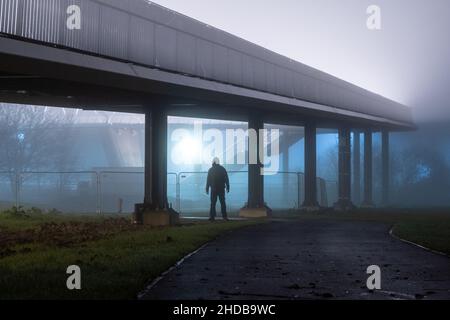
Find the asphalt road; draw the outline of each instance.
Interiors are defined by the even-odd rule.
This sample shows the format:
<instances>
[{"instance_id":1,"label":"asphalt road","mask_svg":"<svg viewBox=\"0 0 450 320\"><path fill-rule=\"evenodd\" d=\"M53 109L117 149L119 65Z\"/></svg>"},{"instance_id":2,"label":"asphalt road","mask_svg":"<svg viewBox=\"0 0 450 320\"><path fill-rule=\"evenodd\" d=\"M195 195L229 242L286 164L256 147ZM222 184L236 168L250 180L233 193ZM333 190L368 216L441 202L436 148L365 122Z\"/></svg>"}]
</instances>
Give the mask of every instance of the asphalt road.
<instances>
[{"instance_id":1,"label":"asphalt road","mask_svg":"<svg viewBox=\"0 0 450 320\"><path fill-rule=\"evenodd\" d=\"M450 299L450 259L402 242L391 237L388 232L390 226L375 223L344 221L314 220L312 221L276 221L266 224L245 228L226 235L210 243L168 274L147 292L145 299L186 299L190 300L205 299L397 299ZM368 276L365 271L369 265L378 265L381 269L381 290L367 290L366 283Z\"/></svg>"}]
</instances>

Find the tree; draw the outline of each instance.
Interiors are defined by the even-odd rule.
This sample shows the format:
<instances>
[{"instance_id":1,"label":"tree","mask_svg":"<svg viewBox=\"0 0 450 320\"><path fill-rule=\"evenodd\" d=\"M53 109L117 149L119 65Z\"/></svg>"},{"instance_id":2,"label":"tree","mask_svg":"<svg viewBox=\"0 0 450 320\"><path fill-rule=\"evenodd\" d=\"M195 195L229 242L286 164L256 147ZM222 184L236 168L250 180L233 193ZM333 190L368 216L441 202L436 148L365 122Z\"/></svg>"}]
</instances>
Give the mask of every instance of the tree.
<instances>
[{"instance_id":1,"label":"tree","mask_svg":"<svg viewBox=\"0 0 450 320\"><path fill-rule=\"evenodd\" d=\"M326 149L319 155L318 168L317 167L318 172L318 176L326 180L337 181L338 177L338 155L339 151L338 142L336 139L336 143L330 146Z\"/></svg>"},{"instance_id":2,"label":"tree","mask_svg":"<svg viewBox=\"0 0 450 320\"><path fill-rule=\"evenodd\" d=\"M7 172L13 192L16 187L16 173L27 171L63 171L68 169L76 160L70 152L72 148L71 131L74 122L75 110L25 105L0 104L0 171Z\"/></svg>"},{"instance_id":3,"label":"tree","mask_svg":"<svg viewBox=\"0 0 450 320\"><path fill-rule=\"evenodd\" d=\"M450 191L450 168L442 151L434 145L429 145L418 144L410 147L399 153L395 154L392 165L393 169L393 197L398 203L411 205L422 206L426 205L433 206L444 206L448 205L448 195Z\"/></svg>"}]
</instances>

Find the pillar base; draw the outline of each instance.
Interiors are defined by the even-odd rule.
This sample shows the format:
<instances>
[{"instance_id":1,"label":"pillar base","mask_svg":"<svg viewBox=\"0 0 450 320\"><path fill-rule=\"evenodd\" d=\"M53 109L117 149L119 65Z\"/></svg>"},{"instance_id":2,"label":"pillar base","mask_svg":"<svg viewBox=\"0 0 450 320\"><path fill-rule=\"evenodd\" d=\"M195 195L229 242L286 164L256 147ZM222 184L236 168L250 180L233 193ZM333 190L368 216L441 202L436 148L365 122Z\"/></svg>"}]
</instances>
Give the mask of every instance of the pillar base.
<instances>
[{"instance_id":1,"label":"pillar base","mask_svg":"<svg viewBox=\"0 0 450 320\"><path fill-rule=\"evenodd\" d=\"M302 211L309 212L317 212L321 211L322 208L318 205L303 205L301 208Z\"/></svg>"},{"instance_id":2,"label":"pillar base","mask_svg":"<svg viewBox=\"0 0 450 320\"><path fill-rule=\"evenodd\" d=\"M179 213L172 209L155 209L150 207L146 207L145 204L136 204L134 213L132 219L135 224L150 226L155 227L169 226L173 226L179 224Z\"/></svg>"},{"instance_id":3,"label":"pillar base","mask_svg":"<svg viewBox=\"0 0 450 320\"><path fill-rule=\"evenodd\" d=\"M363 202L362 204L361 202L360 208L367 209L375 208L375 204L372 202Z\"/></svg>"},{"instance_id":4,"label":"pillar base","mask_svg":"<svg viewBox=\"0 0 450 320\"><path fill-rule=\"evenodd\" d=\"M317 212L321 210L322 209L318 202L310 202L308 201L303 203L301 209L302 211L311 212Z\"/></svg>"},{"instance_id":5,"label":"pillar base","mask_svg":"<svg viewBox=\"0 0 450 320\"><path fill-rule=\"evenodd\" d=\"M241 209L239 213L239 217L244 218L251 218L249 219L256 218L264 218L270 216L270 215L272 211L269 207L265 206L263 207L257 208L253 208L245 207Z\"/></svg>"},{"instance_id":6,"label":"pillar base","mask_svg":"<svg viewBox=\"0 0 450 320\"><path fill-rule=\"evenodd\" d=\"M339 199L333 206L334 210L339 211L350 211L355 209L356 208L354 204L349 200Z\"/></svg>"}]
</instances>

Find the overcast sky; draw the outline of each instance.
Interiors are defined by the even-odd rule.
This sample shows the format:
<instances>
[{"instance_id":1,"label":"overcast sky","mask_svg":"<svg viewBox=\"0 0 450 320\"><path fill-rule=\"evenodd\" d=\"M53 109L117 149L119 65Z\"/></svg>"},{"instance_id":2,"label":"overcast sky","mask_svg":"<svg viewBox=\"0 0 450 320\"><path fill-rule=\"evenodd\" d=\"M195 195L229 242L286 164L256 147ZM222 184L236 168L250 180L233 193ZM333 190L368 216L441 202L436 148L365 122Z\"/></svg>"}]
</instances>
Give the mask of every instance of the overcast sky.
<instances>
[{"instance_id":1,"label":"overcast sky","mask_svg":"<svg viewBox=\"0 0 450 320\"><path fill-rule=\"evenodd\" d=\"M279 0L275 1L265 0L155 0L154 2L236 35L274 51L414 108L418 120L427 117L440 118L444 115L450 120L450 0ZM369 5L378 5L381 9L381 30L371 31L366 26L368 15L366 11Z\"/></svg>"}]
</instances>

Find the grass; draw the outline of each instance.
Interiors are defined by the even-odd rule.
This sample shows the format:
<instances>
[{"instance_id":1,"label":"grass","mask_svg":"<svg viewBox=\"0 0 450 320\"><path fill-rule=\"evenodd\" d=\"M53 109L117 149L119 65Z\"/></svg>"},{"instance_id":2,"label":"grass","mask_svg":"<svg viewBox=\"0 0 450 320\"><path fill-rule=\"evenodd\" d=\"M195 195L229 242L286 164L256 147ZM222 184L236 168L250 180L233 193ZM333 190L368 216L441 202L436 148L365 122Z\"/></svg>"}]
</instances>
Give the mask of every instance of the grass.
<instances>
[{"instance_id":1,"label":"grass","mask_svg":"<svg viewBox=\"0 0 450 320\"><path fill-rule=\"evenodd\" d=\"M31 228L32 235L39 235L42 228L48 224L54 226L53 221L58 221L61 229L50 228L49 234L45 228L46 238L36 236L39 240L9 243L8 251L0 261L0 299L134 299L137 293L142 290L149 281L177 262L180 258L223 233L260 222L235 221L226 223L218 222L213 224L201 222L192 223L176 227L151 229L144 227L134 227L130 230L121 223L108 224L114 229L106 234L105 238L97 237L103 235L101 224L112 219L85 216L39 215L26 218L0 214L0 225L5 232L12 234L21 227ZM82 290L69 291L66 287L67 274L66 270L69 265L80 265L82 276ZM74 227L76 232L92 232L95 240L89 241L77 238L71 243L61 243L52 238L65 231L71 237L74 233L69 229ZM92 226L99 226L100 231L96 232Z\"/></svg>"},{"instance_id":2,"label":"grass","mask_svg":"<svg viewBox=\"0 0 450 320\"><path fill-rule=\"evenodd\" d=\"M394 235L402 239L416 243L430 249L450 255L450 210L431 210L383 210L380 212L369 212L351 215L347 218L360 219L387 223L392 225L392 231Z\"/></svg>"},{"instance_id":3,"label":"grass","mask_svg":"<svg viewBox=\"0 0 450 320\"><path fill-rule=\"evenodd\" d=\"M400 238L419 244L427 248L444 253L450 256L450 220L448 216L444 219L439 219L428 221L422 221L400 222L394 226L393 233Z\"/></svg>"}]
</instances>

